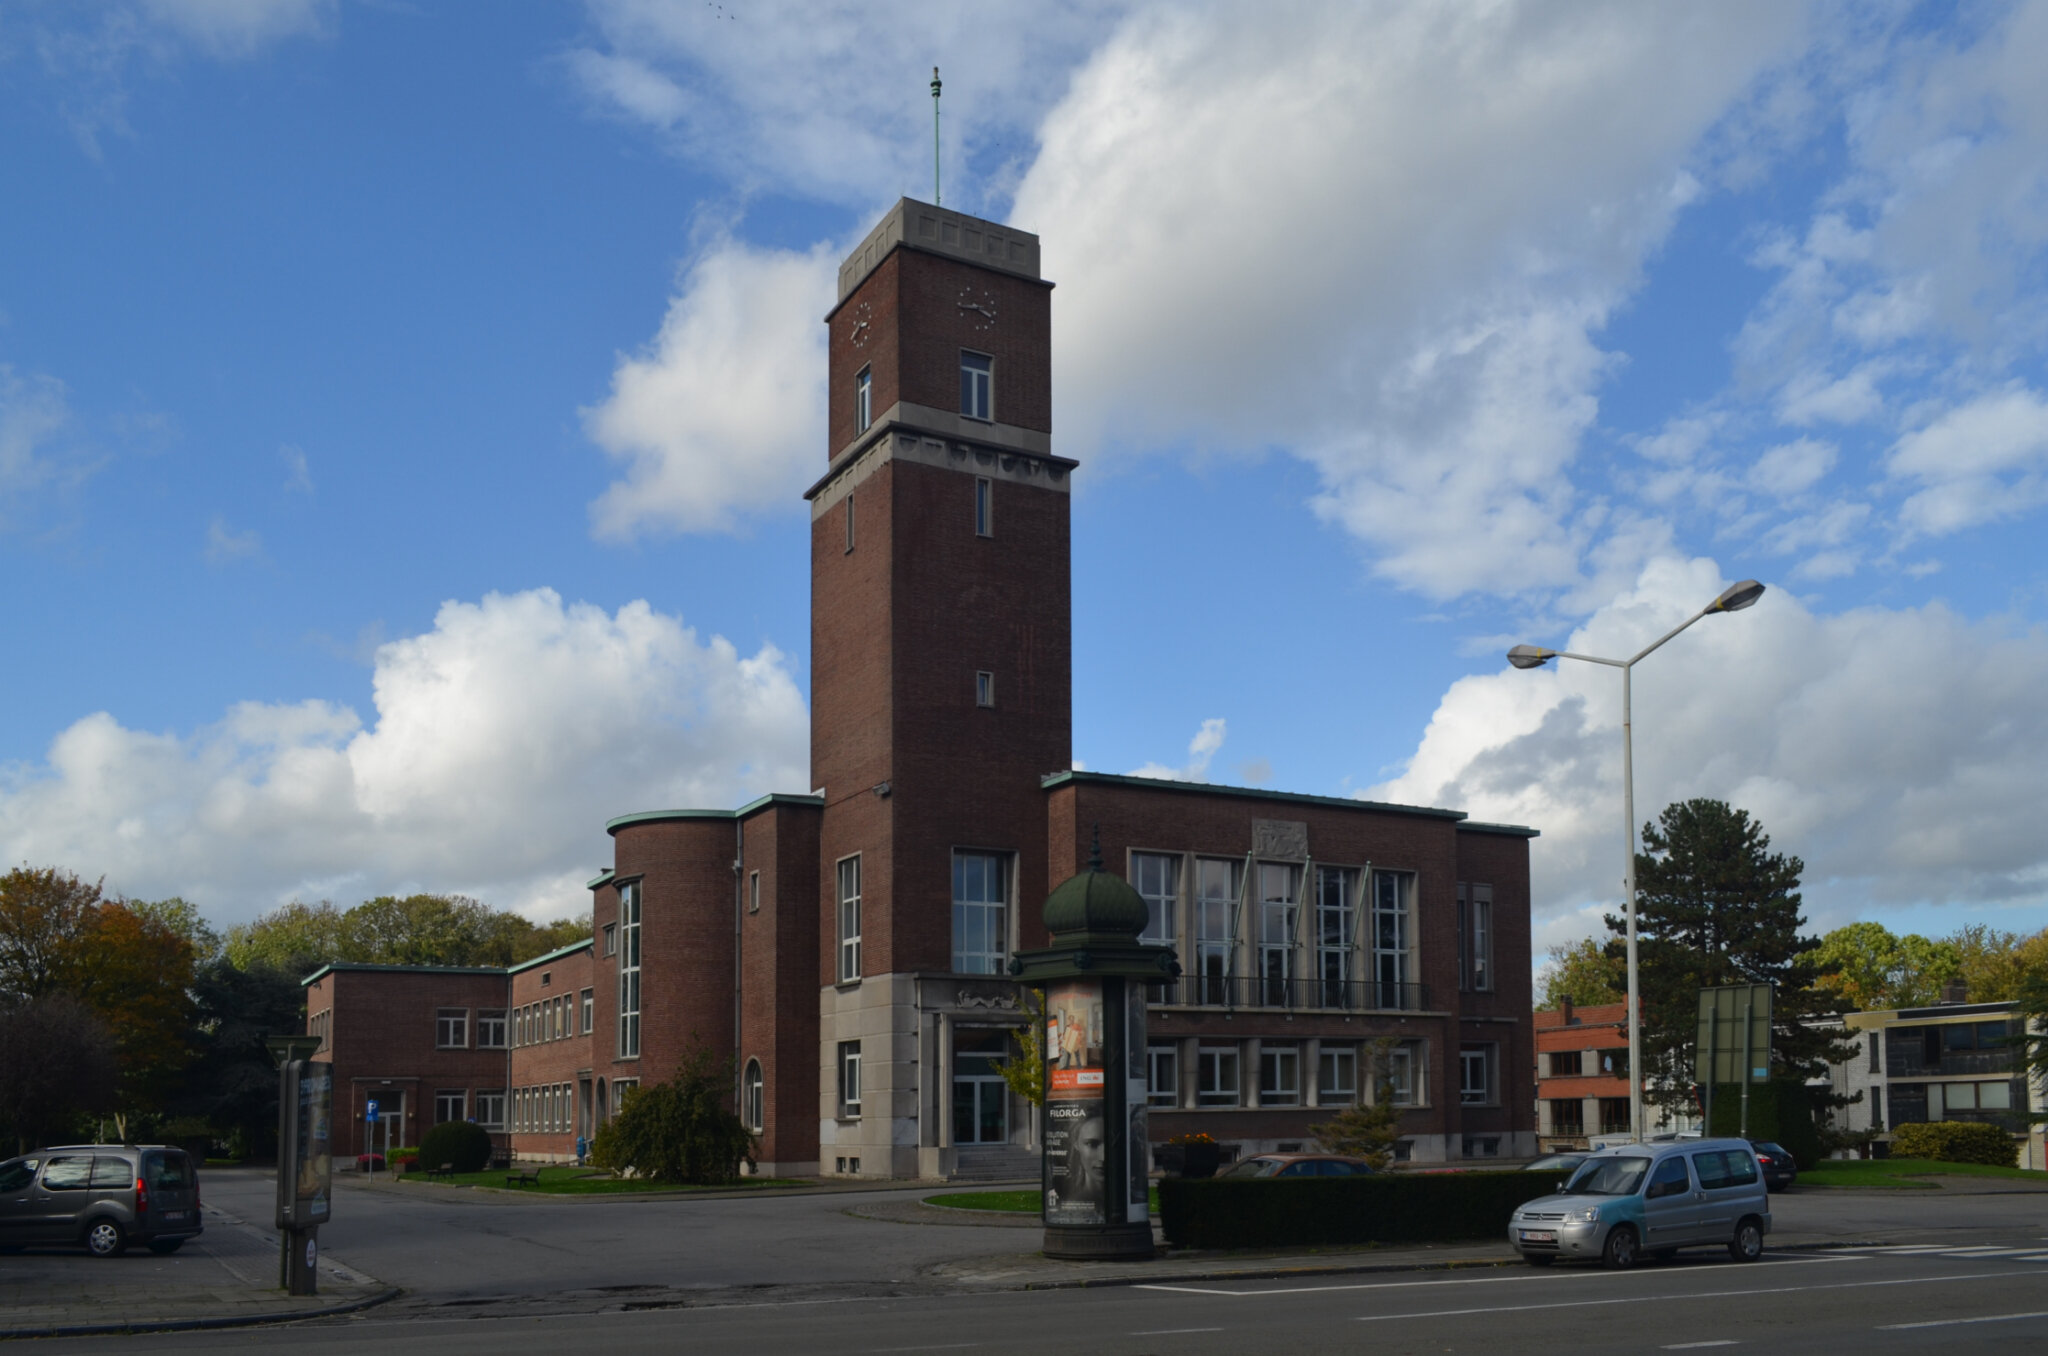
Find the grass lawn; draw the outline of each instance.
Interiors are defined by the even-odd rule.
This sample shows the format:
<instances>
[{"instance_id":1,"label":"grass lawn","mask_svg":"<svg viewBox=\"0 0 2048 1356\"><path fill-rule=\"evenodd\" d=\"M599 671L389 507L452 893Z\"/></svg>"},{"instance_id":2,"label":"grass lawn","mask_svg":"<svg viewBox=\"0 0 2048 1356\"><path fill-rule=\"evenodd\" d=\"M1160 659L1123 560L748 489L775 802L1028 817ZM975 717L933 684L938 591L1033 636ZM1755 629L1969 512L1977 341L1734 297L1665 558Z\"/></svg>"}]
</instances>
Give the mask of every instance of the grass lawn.
<instances>
[{"instance_id":1,"label":"grass lawn","mask_svg":"<svg viewBox=\"0 0 2048 1356\"><path fill-rule=\"evenodd\" d=\"M619 1180L602 1171L571 1165L551 1165L538 1169L539 1182L512 1189L549 1194L595 1194L640 1193L655 1191L684 1193L703 1191L810 1185L802 1180L746 1177L735 1182L713 1186L680 1185L639 1180ZM424 1174L407 1174L407 1179L423 1185L460 1185L508 1188L507 1177L520 1169L496 1169L477 1173L461 1174L427 1183Z\"/></svg>"},{"instance_id":2,"label":"grass lawn","mask_svg":"<svg viewBox=\"0 0 2048 1356\"><path fill-rule=\"evenodd\" d=\"M1041 1192L1036 1189L951 1193L924 1198L924 1203L945 1208L1021 1213L1038 1213L1042 1206ZM1158 1213L1157 1187L1149 1188L1150 1207L1153 1213Z\"/></svg>"},{"instance_id":3,"label":"grass lawn","mask_svg":"<svg viewBox=\"0 0 2048 1356\"><path fill-rule=\"evenodd\" d=\"M1934 1160L1893 1158L1866 1160L1830 1160L1810 1171L1800 1171L1797 1186L1904 1188L1938 1188L1938 1183L1921 1179L1938 1175L2008 1178L2048 1185L2048 1173L1987 1165L1944 1162Z\"/></svg>"}]
</instances>

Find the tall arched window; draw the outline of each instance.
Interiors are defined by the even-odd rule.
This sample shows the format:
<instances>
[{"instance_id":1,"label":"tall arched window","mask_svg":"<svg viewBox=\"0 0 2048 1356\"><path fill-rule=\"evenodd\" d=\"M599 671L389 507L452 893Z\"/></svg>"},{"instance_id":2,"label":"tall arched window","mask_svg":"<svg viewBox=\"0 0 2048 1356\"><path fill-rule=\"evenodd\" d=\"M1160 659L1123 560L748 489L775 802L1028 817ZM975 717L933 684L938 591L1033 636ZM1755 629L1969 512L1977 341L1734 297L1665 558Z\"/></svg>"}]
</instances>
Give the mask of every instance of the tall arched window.
<instances>
[{"instance_id":1,"label":"tall arched window","mask_svg":"<svg viewBox=\"0 0 2048 1356\"><path fill-rule=\"evenodd\" d=\"M748 1061L742 1081L742 1118L748 1129L758 1134L765 1128L765 1084L761 1065L757 1059Z\"/></svg>"}]
</instances>

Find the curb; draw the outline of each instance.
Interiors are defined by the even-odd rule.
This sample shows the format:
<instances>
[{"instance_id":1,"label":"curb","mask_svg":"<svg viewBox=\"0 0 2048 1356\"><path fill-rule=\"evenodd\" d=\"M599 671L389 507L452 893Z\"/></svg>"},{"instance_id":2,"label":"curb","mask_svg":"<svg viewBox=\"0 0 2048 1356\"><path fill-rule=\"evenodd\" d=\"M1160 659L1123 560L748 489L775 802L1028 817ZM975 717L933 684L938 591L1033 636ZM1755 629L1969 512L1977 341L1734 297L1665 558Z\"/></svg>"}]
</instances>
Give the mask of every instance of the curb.
<instances>
[{"instance_id":1,"label":"curb","mask_svg":"<svg viewBox=\"0 0 2048 1356\"><path fill-rule=\"evenodd\" d=\"M1015 1288L1025 1290L1082 1289L1208 1281L1282 1279L1297 1277L1497 1268L1521 1264L1519 1258L1471 1258L1424 1262L1294 1267L1191 1273L1095 1277L1029 1282Z\"/></svg>"},{"instance_id":2,"label":"curb","mask_svg":"<svg viewBox=\"0 0 2048 1356\"><path fill-rule=\"evenodd\" d=\"M29 1328L0 1328L0 1340L6 1340L226 1329L284 1323L351 1313L377 1306L397 1297L401 1292L400 1287L389 1287L376 1295L342 1304L300 1311L187 1319L143 1320L88 1324L63 1324Z\"/></svg>"}]
</instances>

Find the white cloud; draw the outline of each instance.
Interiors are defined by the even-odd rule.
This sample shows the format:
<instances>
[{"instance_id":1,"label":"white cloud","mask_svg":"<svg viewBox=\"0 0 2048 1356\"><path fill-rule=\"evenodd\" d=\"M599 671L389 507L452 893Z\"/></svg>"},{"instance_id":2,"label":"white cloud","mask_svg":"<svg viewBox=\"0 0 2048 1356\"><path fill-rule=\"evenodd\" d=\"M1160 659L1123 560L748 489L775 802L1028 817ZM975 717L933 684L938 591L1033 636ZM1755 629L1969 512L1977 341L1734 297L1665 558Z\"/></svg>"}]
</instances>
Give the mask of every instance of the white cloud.
<instances>
[{"instance_id":1,"label":"white cloud","mask_svg":"<svg viewBox=\"0 0 2048 1356\"><path fill-rule=\"evenodd\" d=\"M5 498L42 484L52 475L52 467L43 450L70 418L64 384L46 375L17 376L9 365L0 364L0 508L4 508Z\"/></svg>"},{"instance_id":2,"label":"white cloud","mask_svg":"<svg viewBox=\"0 0 2048 1356\"><path fill-rule=\"evenodd\" d=\"M1171 767L1155 762L1150 762L1126 775L1169 780L1203 781L1215 755L1225 742L1227 731L1226 721L1222 718L1210 718L1203 721L1188 747L1188 762L1180 767Z\"/></svg>"},{"instance_id":3,"label":"white cloud","mask_svg":"<svg viewBox=\"0 0 2048 1356\"><path fill-rule=\"evenodd\" d=\"M1922 487L1902 504L1900 518L1911 534L1940 535L2023 513L2048 499L2048 401L2017 383L1946 411L1924 427L1901 438L1888 457L1891 475Z\"/></svg>"},{"instance_id":4,"label":"white cloud","mask_svg":"<svg viewBox=\"0 0 2048 1356\"><path fill-rule=\"evenodd\" d=\"M1835 444L1810 438L1804 438L1769 449L1756 459L1747 476L1749 484L1760 493L1779 498L1796 496L1809 489L1834 467L1838 454Z\"/></svg>"},{"instance_id":5,"label":"white cloud","mask_svg":"<svg viewBox=\"0 0 2048 1356\"><path fill-rule=\"evenodd\" d=\"M285 487L287 491L311 495L314 489L308 459L303 450L294 445L284 445L279 448L279 457L289 472Z\"/></svg>"},{"instance_id":6,"label":"white cloud","mask_svg":"<svg viewBox=\"0 0 2048 1356\"><path fill-rule=\"evenodd\" d=\"M161 26L176 33L215 57L243 58L278 40L319 32L332 7L331 0L141 0L140 11Z\"/></svg>"},{"instance_id":7,"label":"white cloud","mask_svg":"<svg viewBox=\"0 0 2048 1356\"><path fill-rule=\"evenodd\" d=\"M608 857L602 822L625 809L733 805L766 790L806 787L807 711L784 656L769 646L749 657L635 601L613 614L539 590L443 605L430 632L386 643L376 654L374 723L333 702L240 703L214 725L188 734L139 732L101 711L59 733L42 764L0 766L0 853L7 861L61 864L135 895L184 894L230 922L295 895L353 900L404 887L460 890L541 915L586 907L579 883Z\"/></svg>"},{"instance_id":8,"label":"white cloud","mask_svg":"<svg viewBox=\"0 0 2048 1356\"><path fill-rule=\"evenodd\" d=\"M1697 796L1721 797L1758 815L1778 849L1804 857L1809 913L1832 926L1871 906L1922 901L1963 905L2037 897L2047 861L2034 810L2048 794L2048 715L2038 696L2048 682L2048 639L1964 620L1940 605L1894 611L1872 608L1819 617L1783 590L1772 590L1752 611L1703 620L1635 670L1636 819L1639 825L1672 801ZM1592 902L1618 903L1621 865L1619 679L1610 669L1560 660L1550 669L1474 675L1451 685L1402 776L1366 792L1369 798L1459 806L1480 819L1531 824L1544 831L1531 850L1539 928ZM1712 561L1663 559L1646 568L1636 588L1599 611L1560 648L1625 657L1711 599L1725 583Z\"/></svg>"},{"instance_id":9,"label":"white cloud","mask_svg":"<svg viewBox=\"0 0 2048 1356\"><path fill-rule=\"evenodd\" d=\"M1802 22L1790 6L1499 5L1154 7L1128 21L1080 72L1041 130L1042 152L1021 184L1012 220L1045 233L1046 274L1060 283L1056 364L1063 436L1083 457L1118 439L1236 449L1291 448L1312 461L1324 481L1320 509L1371 545L1383 575L1430 596L1581 586L1584 553L1607 530L1606 509L1573 485L1574 462L1614 359L1593 340L1699 184L1685 170L1703 134L1794 45Z\"/></svg>"},{"instance_id":10,"label":"white cloud","mask_svg":"<svg viewBox=\"0 0 2048 1356\"><path fill-rule=\"evenodd\" d=\"M208 524L205 557L210 564L220 565L239 559L255 557L261 553L261 536L253 529L238 531L229 528L222 516L215 515Z\"/></svg>"},{"instance_id":11,"label":"white cloud","mask_svg":"<svg viewBox=\"0 0 2048 1356\"><path fill-rule=\"evenodd\" d=\"M828 454L821 437L824 421L825 314L834 296L837 257L828 245L797 253L721 240L703 253L685 277L656 338L639 354L620 357L609 398L583 412L587 435L628 468L590 508L593 530L602 537L627 538L643 532L732 530L745 513L799 508L801 490L825 470Z\"/></svg>"}]
</instances>

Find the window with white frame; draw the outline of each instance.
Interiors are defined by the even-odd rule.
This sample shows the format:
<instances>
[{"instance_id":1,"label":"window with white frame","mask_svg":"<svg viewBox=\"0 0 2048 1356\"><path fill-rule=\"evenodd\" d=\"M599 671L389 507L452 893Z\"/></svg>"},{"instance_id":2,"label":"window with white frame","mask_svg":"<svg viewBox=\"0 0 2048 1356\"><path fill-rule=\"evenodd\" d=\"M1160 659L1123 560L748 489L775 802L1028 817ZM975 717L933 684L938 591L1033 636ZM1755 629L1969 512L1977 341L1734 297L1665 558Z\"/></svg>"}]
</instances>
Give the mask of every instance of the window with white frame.
<instances>
[{"instance_id":1,"label":"window with white frame","mask_svg":"<svg viewBox=\"0 0 2048 1356\"><path fill-rule=\"evenodd\" d=\"M837 1063L839 1116L843 1119L857 1119L861 1116L862 1096L862 1053L859 1041L839 1042Z\"/></svg>"},{"instance_id":2,"label":"window with white frame","mask_svg":"<svg viewBox=\"0 0 2048 1356\"><path fill-rule=\"evenodd\" d=\"M1386 1053L1384 1069L1385 1083L1394 1105L1419 1106L1424 1104L1420 1075L1423 1066L1416 1045L1405 1042Z\"/></svg>"},{"instance_id":3,"label":"window with white frame","mask_svg":"<svg viewBox=\"0 0 2048 1356\"><path fill-rule=\"evenodd\" d=\"M855 495L850 491L843 502L844 553L850 553L856 548L856 520Z\"/></svg>"},{"instance_id":4,"label":"window with white frame","mask_svg":"<svg viewBox=\"0 0 2048 1356\"><path fill-rule=\"evenodd\" d=\"M438 1090L435 1095L435 1124L465 1120L467 1113L467 1089L457 1089L455 1090Z\"/></svg>"},{"instance_id":5,"label":"window with white frame","mask_svg":"<svg viewBox=\"0 0 2048 1356\"><path fill-rule=\"evenodd\" d=\"M761 874L759 870L754 870L749 873L748 890L748 913L757 914L760 909L760 880Z\"/></svg>"},{"instance_id":6,"label":"window with white frame","mask_svg":"<svg viewBox=\"0 0 2048 1356\"><path fill-rule=\"evenodd\" d=\"M975 677L976 706L984 708L991 708L995 705L994 690L994 674L990 671L977 671Z\"/></svg>"},{"instance_id":7,"label":"window with white frame","mask_svg":"<svg viewBox=\"0 0 2048 1356\"><path fill-rule=\"evenodd\" d=\"M1132 853L1132 883L1147 905L1149 918L1139 940L1151 944L1171 945L1175 935L1175 918L1179 896L1179 871L1182 859L1177 855L1154 853Z\"/></svg>"},{"instance_id":8,"label":"window with white frame","mask_svg":"<svg viewBox=\"0 0 2048 1356\"><path fill-rule=\"evenodd\" d=\"M861 977L861 860L857 854L836 863L838 959L838 978L840 982L853 981Z\"/></svg>"},{"instance_id":9,"label":"window with white frame","mask_svg":"<svg viewBox=\"0 0 2048 1356\"><path fill-rule=\"evenodd\" d=\"M1318 1101L1322 1106L1354 1104L1358 1093L1356 1048L1348 1045L1334 1045L1326 1043L1320 1048L1318 1058Z\"/></svg>"},{"instance_id":10,"label":"window with white frame","mask_svg":"<svg viewBox=\"0 0 2048 1356\"><path fill-rule=\"evenodd\" d=\"M603 929L603 956L610 957L616 953L616 925L607 923Z\"/></svg>"},{"instance_id":11,"label":"window with white frame","mask_svg":"<svg viewBox=\"0 0 2048 1356\"><path fill-rule=\"evenodd\" d=\"M870 367L863 367L856 376L855 413L857 432L863 432L872 426L873 419L872 390L872 375Z\"/></svg>"},{"instance_id":12,"label":"window with white frame","mask_svg":"<svg viewBox=\"0 0 2048 1356\"><path fill-rule=\"evenodd\" d=\"M1490 991L1494 988L1492 909L1491 889L1489 885L1476 884L1469 887L1469 939L1472 988L1477 991Z\"/></svg>"},{"instance_id":13,"label":"window with white frame","mask_svg":"<svg viewBox=\"0 0 2048 1356\"><path fill-rule=\"evenodd\" d=\"M1196 864L1196 961L1200 992L1198 1001L1209 1005L1230 1002L1228 990L1234 943L1235 912L1243 881L1243 863L1237 859L1198 858Z\"/></svg>"},{"instance_id":14,"label":"window with white frame","mask_svg":"<svg viewBox=\"0 0 2048 1356\"><path fill-rule=\"evenodd\" d=\"M1316 871L1315 932L1317 977L1321 984L1320 1005L1328 1007L1351 1006L1349 993L1356 922L1357 870L1347 868L1317 867Z\"/></svg>"},{"instance_id":15,"label":"window with white frame","mask_svg":"<svg viewBox=\"0 0 2048 1356\"><path fill-rule=\"evenodd\" d=\"M1378 1007L1403 1007L1403 988L1409 981L1409 954L1412 924L1410 914L1414 878L1412 873L1374 870L1371 877L1373 890L1371 943L1373 972L1371 978L1380 989L1372 1005Z\"/></svg>"},{"instance_id":16,"label":"window with white frame","mask_svg":"<svg viewBox=\"0 0 2048 1356\"><path fill-rule=\"evenodd\" d=\"M502 1009L485 1009L477 1012L477 1048L482 1049L501 1049L507 1046L507 1012Z\"/></svg>"},{"instance_id":17,"label":"window with white frame","mask_svg":"<svg viewBox=\"0 0 2048 1356\"><path fill-rule=\"evenodd\" d=\"M467 1009L441 1009L437 1011L436 1026L436 1044L438 1048L451 1049L468 1048L468 1022L469 1014Z\"/></svg>"},{"instance_id":18,"label":"window with white frame","mask_svg":"<svg viewBox=\"0 0 2048 1356\"><path fill-rule=\"evenodd\" d=\"M1493 1070L1495 1046L1488 1044L1461 1046L1459 1054L1460 1082L1460 1103L1467 1105L1484 1105L1493 1103Z\"/></svg>"},{"instance_id":19,"label":"window with white frame","mask_svg":"<svg viewBox=\"0 0 2048 1356\"><path fill-rule=\"evenodd\" d=\"M993 421L992 406L993 362L989 356L962 350L960 357L960 412L968 417L985 421Z\"/></svg>"},{"instance_id":20,"label":"window with white frame","mask_svg":"<svg viewBox=\"0 0 2048 1356\"><path fill-rule=\"evenodd\" d=\"M1301 1103L1300 1050L1296 1045L1265 1043L1260 1048L1260 1106L1295 1106Z\"/></svg>"},{"instance_id":21,"label":"window with white frame","mask_svg":"<svg viewBox=\"0 0 2048 1356\"><path fill-rule=\"evenodd\" d=\"M975 480L974 501L974 529L977 536L986 537L992 536L992 480L978 476Z\"/></svg>"},{"instance_id":22,"label":"window with white frame","mask_svg":"<svg viewBox=\"0 0 2048 1356\"><path fill-rule=\"evenodd\" d=\"M765 1126L765 1081L761 1063L757 1059L749 1061L742 1082L742 1118L747 1129L759 1134Z\"/></svg>"},{"instance_id":23,"label":"window with white frame","mask_svg":"<svg viewBox=\"0 0 2048 1356\"><path fill-rule=\"evenodd\" d=\"M1261 1001L1268 1006L1290 1006L1294 966L1295 936L1301 866L1261 862L1258 867L1259 897L1258 972L1263 992Z\"/></svg>"},{"instance_id":24,"label":"window with white frame","mask_svg":"<svg viewBox=\"0 0 2048 1356\"><path fill-rule=\"evenodd\" d=\"M1224 1045L1203 1045L1198 1047L1197 1070L1197 1104L1203 1106L1237 1106L1241 1099L1241 1085L1239 1071L1239 1047L1233 1043Z\"/></svg>"},{"instance_id":25,"label":"window with white frame","mask_svg":"<svg viewBox=\"0 0 2048 1356\"><path fill-rule=\"evenodd\" d=\"M486 1089L475 1092L476 1118L479 1124L490 1130L501 1130L505 1129L506 1093L505 1089Z\"/></svg>"},{"instance_id":26,"label":"window with white frame","mask_svg":"<svg viewBox=\"0 0 2048 1356\"><path fill-rule=\"evenodd\" d=\"M1149 1106L1171 1108L1179 1105L1179 1051L1176 1044L1150 1045L1147 1051L1147 1102Z\"/></svg>"},{"instance_id":27,"label":"window with white frame","mask_svg":"<svg viewBox=\"0 0 2048 1356\"><path fill-rule=\"evenodd\" d=\"M1001 974L1007 957L1007 856L981 852L955 852L953 860L953 970L960 974Z\"/></svg>"},{"instance_id":28,"label":"window with white frame","mask_svg":"<svg viewBox=\"0 0 2048 1356\"><path fill-rule=\"evenodd\" d=\"M580 991L581 1027L581 1034L588 1035L592 1033L594 1025L594 990L586 988Z\"/></svg>"},{"instance_id":29,"label":"window with white frame","mask_svg":"<svg viewBox=\"0 0 2048 1356\"><path fill-rule=\"evenodd\" d=\"M641 1047L641 1016L642 902L640 884L636 880L619 888L620 954L618 964L618 1013L617 1042L619 1058L638 1058Z\"/></svg>"}]
</instances>

